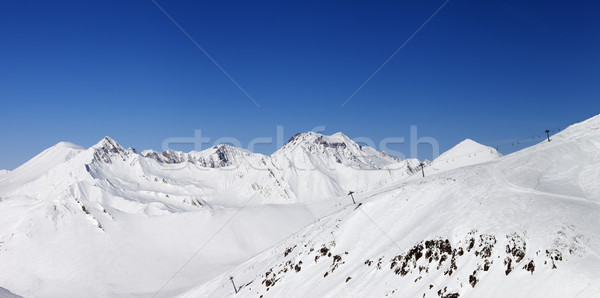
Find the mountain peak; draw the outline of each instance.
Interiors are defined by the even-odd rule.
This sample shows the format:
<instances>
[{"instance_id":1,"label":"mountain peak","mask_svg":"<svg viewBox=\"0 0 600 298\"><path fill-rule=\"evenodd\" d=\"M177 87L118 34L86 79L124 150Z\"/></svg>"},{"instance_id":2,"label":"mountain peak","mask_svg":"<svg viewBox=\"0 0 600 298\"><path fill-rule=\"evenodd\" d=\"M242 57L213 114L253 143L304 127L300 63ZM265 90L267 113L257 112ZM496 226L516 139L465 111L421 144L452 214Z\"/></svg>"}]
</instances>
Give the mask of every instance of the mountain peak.
<instances>
[{"instance_id":1,"label":"mountain peak","mask_svg":"<svg viewBox=\"0 0 600 298\"><path fill-rule=\"evenodd\" d=\"M378 169L399 161L398 159L369 147L364 147L359 145L343 133L339 132L329 135L325 135L314 132L303 132L295 135L281 148L273 154L276 159L285 156L285 160L288 160L295 164L312 163L318 163L331 167L340 164L357 169ZM306 160L307 155L311 161Z\"/></svg>"},{"instance_id":2,"label":"mountain peak","mask_svg":"<svg viewBox=\"0 0 600 298\"><path fill-rule=\"evenodd\" d=\"M466 139L465 139L457 144L458 145L483 145L469 138L468 138Z\"/></svg>"},{"instance_id":3,"label":"mountain peak","mask_svg":"<svg viewBox=\"0 0 600 298\"><path fill-rule=\"evenodd\" d=\"M443 155L447 153L458 154L467 154L482 151L488 151L491 149L495 151L497 150L479 143L471 139L467 138L459 143L443 154Z\"/></svg>"},{"instance_id":4,"label":"mountain peak","mask_svg":"<svg viewBox=\"0 0 600 298\"><path fill-rule=\"evenodd\" d=\"M333 134L332 133L331 137L340 137L347 138L349 137L345 135L345 134L341 132L337 132Z\"/></svg>"},{"instance_id":5,"label":"mountain peak","mask_svg":"<svg viewBox=\"0 0 600 298\"><path fill-rule=\"evenodd\" d=\"M338 132L330 136L310 131L306 132L298 133L291 137L289 141L285 144L315 144L325 145L338 143L339 144L344 143L348 143L346 145L355 143L348 137L342 133Z\"/></svg>"},{"instance_id":6,"label":"mountain peak","mask_svg":"<svg viewBox=\"0 0 600 298\"><path fill-rule=\"evenodd\" d=\"M111 150L109 151L113 151L118 149L122 149L124 148L113 139L107 136L106 136L103 138L97 143L91 148L105 148Z\"/></svg>"},{"instance_id":7,"label":"mountain peak","mask_svg":"<svg viewBox=\"0 0 600 298\"><path fill-rule=\"evenodd\" d=\"M465 166L467 166L482 163L494 160L503 156L496 149L479 143L471 139L465 139L432 161L432 165L439 171L443 171Z\"/></svg>"},{"instance_id":8,"label":"mountain peak","mask_svg":"<svg viewBox=\"0 0 600 298\"><path fill-rule=\"evenodd\" d=\"M74 149L78 149L82 150L86 148L83 147L75 144L74 143L66 142L62 141L64 142L60 142L54 145L52 148L63 148Z\"/></svg>"},{"instance_id":9,"label":"mountain peak","mask_svg":"<svg viewBox=\"0 0 600 298\"><path fill-rule=\"evenodd\" d=\"M305 140L312 139L315 135L316 137L317 133L310 131L309 132L305 132L297 133L290 138L286 144L295 143L301 140Z\"/></svg>"},{"instance_id":10,"label":"mountain peak","mask_svg":"<svg viewBox=\"0 0 600 298\"><path fill-rule=\"evenodd\" d=\"M123 159L130 153L125 149L113 139L107 136L106 136L96 144L91 147L95 151L94 155L95 159L103 161L107 163L111 163L110 155L120 155ZM135 151L132 148L131 151Z\"/></svg>"}]
</instances>

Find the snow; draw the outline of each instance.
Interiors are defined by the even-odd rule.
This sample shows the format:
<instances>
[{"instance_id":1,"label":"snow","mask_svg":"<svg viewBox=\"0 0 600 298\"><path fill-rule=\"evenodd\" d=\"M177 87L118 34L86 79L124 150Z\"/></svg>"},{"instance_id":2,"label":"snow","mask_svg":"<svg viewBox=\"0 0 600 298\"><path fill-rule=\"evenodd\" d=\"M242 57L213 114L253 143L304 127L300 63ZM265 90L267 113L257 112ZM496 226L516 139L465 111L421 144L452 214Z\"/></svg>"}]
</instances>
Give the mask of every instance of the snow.
<instances>
[{"instance_id":1,"label":"snow","mask_svg":"<svg viewBox=\"0 0 600 298\"><path fill-rule=\"evenodd\" d=\"M347 137L338 134L334 137L336 144L345 143L334 150L327 149L329 154L348 160L332 161L327 157L311 157L309 151L296 153L305 154L314 165L296 163L295 156L281 150L276 154L280 158L251 153L242 149L221 145L199 152L186 153L171 151L161 153L126 149L107 136L88 149L69 143L60 143L46 150L20 167L0 177L0 261L10 274L0 274L0 283L26 296L59 297L83 291L91 296L147 296L152 294L198 250L198 253L177 276L162 289L159 296L171 296L186 289L252 257L321 217L336 210L347 199L345 187L355 184L374 187L391 179L408 175L407 168L394 169L376 168L372 162L367 170L353 167L355 158L365 161L374 160L385 166L407 163L393 158L382 158L377 151L363 151ZM316 144L306 139L304 146L321 149L330 144L323 142ZM366 156L354 157L351 153L374 154L373 159ZM303 166L313 167L317 170L308 170ZM350 152L343 148L355 148ZM210 239L209 245L201 246Z\"/></svg>"},{"instance_id":2,"label":"snow","mask_svg":"<svg viewBox=\"0 0 600 298\"><path fill-rule=\"evenodd\" d=\"M18 295L17 295L4 288L0 287L0 298L18 298L23 297Z\"/></svg>"},{"instance_id":3,"label":"snow","mask_svg":"<svg viewBox=\"0 0 600 298\"><path fill-rule=\"evenodd\" d=\"M300 133L269 157L222 144L199 152L164 152L127 150L107 136L88 149L69 143L58 143L15 170L0 175L0 285L26 297L63 297L82 292L91 297L164 297L233 296L230 275L242 289L239 295L356 296L437 296L437 291L446 288L445 294L458 293L462 296L572 296L575 292L587 297L600 290L597 274L600 270L598 233L600 193L599 118L595 117L555 135L550 143L546 142L504 157L491 148L466 140L425 166L426 178L417 173L419 160L401 160L374 149L356 144L342 133L326 136L314 133ZM427 262L424 257L406 262L394 256L415 256L418 246L447 256L448 260ZM453 254L457 268L449 279L447 272ZM352 190L360 206L352 205L347 193ZM511 259L512 272L506 276L506 258ZM534 273L522 268L533 260ZM466 251L471 237L477 248ZM495 241L488 257L484 248ZM471 287L470 274L478 281ZM493 262L485 272L486 260ZM447 245L456 251L448 254Z\"/></svg>"},{"instance_id":4,"label":"snow","mask_svg":"<svg viewBox=\"0 0 600 298\"><path fill-rule=\"evenodd\" d=\"M454 169L460 167L473 165L492 161L502 156L496 149L478 143L470 139L466 139L445 152L435 159L429 164L428 172L432 171L435 173Z\"/></svg>"},{"instance_id":5,"label":"snow","mask_svg":"<svg viewBox=\"0 0 600 298\"><path fill-rule=\"evenodd\" d=\"M450 170L419 179L412 178L386 187L356 195L361 206L349 205L322 219L261 254L186 293L181 297L219 297L233 295L233 290L228 277L233 276L238 285L243 285L238 296L283 296L291 293L298 296L364 296L435 297L457 294L461 297L558 297L571 296L592 297L600 293L600 240L598 236L600 223L600 193L598 189L600 157L600 117L597 116L555 135L550 143L545 142L487 163ZM473 142L468 141L459 147L478 148Z\"/></svg>"}]
</instances>

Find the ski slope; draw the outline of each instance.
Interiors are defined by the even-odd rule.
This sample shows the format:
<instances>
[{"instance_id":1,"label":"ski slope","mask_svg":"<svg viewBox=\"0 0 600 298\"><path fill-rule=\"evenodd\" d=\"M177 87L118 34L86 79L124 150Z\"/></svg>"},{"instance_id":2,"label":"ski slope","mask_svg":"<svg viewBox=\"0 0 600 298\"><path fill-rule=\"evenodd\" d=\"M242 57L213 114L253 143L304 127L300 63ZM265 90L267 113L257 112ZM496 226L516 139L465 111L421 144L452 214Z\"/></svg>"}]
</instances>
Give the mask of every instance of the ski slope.
<instances>
[{"instance_id":1,"label":"ski slope","mask_svg":"<svg viewBox=\"0 0 600 298\"><path fill-rule=\"evenodd\" d=\"M413 161L400 160L370 148L360 146L341 134L327 136L311 133L297 134L286 147L269 157L222 144L200 152L160 152L128 150L107 136L88 149L64 141L46 150L18 168L0 173L0 263L3 269L0 273L0 286L27 297L66 297L80 292L92 297L170 297L247 260L341 206L349 187L374 188L411 175Z\"/></svg>"},{"instance_id":2,"label":"ski slope","mask_svg":"<svg viewBox=\"0 0 600 298\"><path fill-rule=\"evenodd\" d=\"M89 148L60 142L18 168L0 175L0 265L0 286L25 297L63 297L85 292L88 297L189 297L234 295L229 276L241 287L241 296L424 296L428 297L479 296L588 296L598 290L598 208L599 146L597 117L555 135L552 140L504 157L491 148L467 139L425 166L426 178L419 173L418 160L402 160L355 143L341 133L328 136L312 133L298 134L270 157L221 144L200 152L155 151L126 149L108 137ZM360 206L350 204L347 194L351 189Z\"/></svg>"},{"instance_id":3,"label":"ski slope","mask_svg":"<svg viewBox=\"0 0 600 298\"><path fill-rule=\"evenodd\" d=\"M277 296L430 297L596 297L600 292L600 188L600 116L572 126L553 137L551 142L544 142L494 161L444 171L422 178L415 176L392 185L359 194L357 205L348 204L336 212L323 218L261 254L186 293L180 297L221 297L235 295L229 276L240 286L238 296Z\"/></svg>"}]
</instances>

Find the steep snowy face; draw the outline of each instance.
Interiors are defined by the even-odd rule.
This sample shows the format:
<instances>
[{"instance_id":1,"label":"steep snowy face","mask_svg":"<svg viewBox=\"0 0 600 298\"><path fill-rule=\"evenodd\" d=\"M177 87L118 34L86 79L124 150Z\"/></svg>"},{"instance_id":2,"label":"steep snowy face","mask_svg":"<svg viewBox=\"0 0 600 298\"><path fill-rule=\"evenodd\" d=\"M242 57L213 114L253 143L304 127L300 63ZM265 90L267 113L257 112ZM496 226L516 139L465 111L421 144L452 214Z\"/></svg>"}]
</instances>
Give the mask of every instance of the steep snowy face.
<instances>
[{"instance_id":1,"label":"steep snowy face","mask_svg":"<svg viewBox=\"0 0 600 298\"><path fill-rule=\"evenodd\" d=\"M190 154L198 165L205 167L220 168L220 167L237 166L250 163L255 163L266 156L260 155L262 154L253 153L244 149L233 147L225 144L221 144L199 152L191 152Z\"/></svg>"},{"instance_id":2,"label":"steep snowy face","mask_svg":"<svg viewBox=\"0 0 600 298\"><path fill-rule=\"evenodd\" d=\"M221 297L235 294L228 276L233 277L240 288L237 296L284 296L290 293L299 296L323 296L480 297L596 297L600 291L600 254L600 183L600 115L572 126L547 141L496 160L475 166L463 167L418 179L413 178L372 191L355 194L357 205L351 204L309 226L258 256L187 293L183 297ZM480 147L470 141L460 147Z\"/></svg>"},{"instance_id":3,"label":"steep snowy face","mask_svg":"<svg viewBox=\"0 0 600 298\"><path fill-rule=\"evenodd\" d=\"M430 163L426 168L429 172L433 171L434 173L441 172L453 169L487 162L495 160L503 156L495 148L489 147L476 142L470 139L466 139L442 154Z\"/></svg>"},{"instance_id":4,"label":"steep snowy face","mask_svg":"<svg viewBox=\"0 0 600 298\"><path fill-rule=\"evenodd\" d=\"M389 155L366 146L360 146L343 134L339 133L327 136L312 132L296 134L285 145L269 157L274 171L289 187L299 201L319 200L347 195L349 191L363 190L379 186L406 178L414 173L411 161L403 161Z\"/></svg>"},{"instance_id":5,"label":"steep snowy face","mask_svg":"<svg viewBox=\"0 0 600 298\"><path fill-rule=\"evenodd\" d=\"M108 163L112 163L115 158L117 158L121 160L125 160L131 156L131 155L136 153L134 149L130 148L129 149L125 149L114 140L106 136L99 142L95 145L90 148L94 151L94 160L103 162Z\"/></svg>"},{"instance_id":6,"label":"steep snowy face","mask_svg":"<svg viewBox=\"0 0 600 298\"><path fill-rule=\"evenodd\" d=\"M172 164L177 164L187 162L201 167L214 168L219 168L231 166L239 166L245 163L253 162L264 157L263 155L254 153L243 149L234 147L225 144L221 144L199 152L195 151L188 153L177 151L169 150L161 152L157 152L152 150L144 150L141 154L142 156L153 159L161 163Z\"/></svg>"},{"instance_id":7,"label":"steep snowy face","mask_svg":"<svg viewBox=\"0 0 600 298\"><path fill-rule=\"evenodd\" d=\"M364 169L368 170L381 169L391 164L402 161L385 153L374 150L373 148L360 146L345 135L339 132L330 136L327 136L312 132L295 134L285 145L272 155L273 158L278 160L287 159L294 165L299 168L317 165L325 166L331 168L336 167L335 163L356 169Z\"/></svg>"}]
</instances>

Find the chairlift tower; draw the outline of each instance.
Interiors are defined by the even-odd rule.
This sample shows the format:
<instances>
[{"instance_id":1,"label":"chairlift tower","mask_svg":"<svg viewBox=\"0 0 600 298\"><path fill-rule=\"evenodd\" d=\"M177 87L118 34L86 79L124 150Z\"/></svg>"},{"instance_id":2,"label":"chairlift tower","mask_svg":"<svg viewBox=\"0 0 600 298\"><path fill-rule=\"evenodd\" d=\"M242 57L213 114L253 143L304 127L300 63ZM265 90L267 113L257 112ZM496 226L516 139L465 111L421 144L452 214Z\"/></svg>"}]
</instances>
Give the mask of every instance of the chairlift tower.
<instances>
[{"instance_id":1,"label":"chairlift tower","mask_svg":"<svg viewBox=\"0 0 600 298\"><path fill-rule=\"evenodd\" d=\"M354 204L356 204L355 200L353 196L353 193L355 192L351 191L347 194L351 196L353 203Z\"/></svg>"},{"instance_id":2,"label":"chairlift tower","mask_svg":"<svg viewBox=\"0 0 600 298\"><path fill-rule=\"evenodd\" d=\"M233 277L234 276L230 276L230 279L234 288L236 295L238 292L238 290L234 282Z\"/></svg>"}]
</instances>

